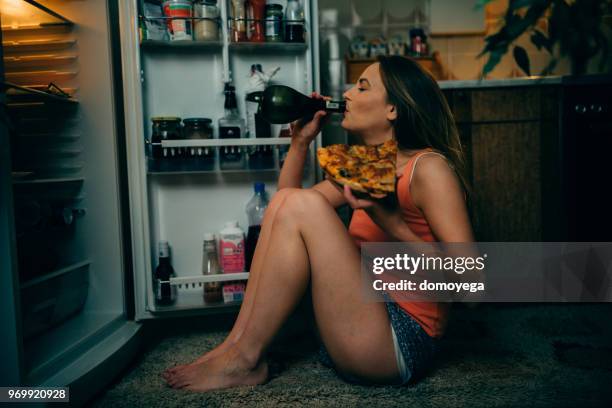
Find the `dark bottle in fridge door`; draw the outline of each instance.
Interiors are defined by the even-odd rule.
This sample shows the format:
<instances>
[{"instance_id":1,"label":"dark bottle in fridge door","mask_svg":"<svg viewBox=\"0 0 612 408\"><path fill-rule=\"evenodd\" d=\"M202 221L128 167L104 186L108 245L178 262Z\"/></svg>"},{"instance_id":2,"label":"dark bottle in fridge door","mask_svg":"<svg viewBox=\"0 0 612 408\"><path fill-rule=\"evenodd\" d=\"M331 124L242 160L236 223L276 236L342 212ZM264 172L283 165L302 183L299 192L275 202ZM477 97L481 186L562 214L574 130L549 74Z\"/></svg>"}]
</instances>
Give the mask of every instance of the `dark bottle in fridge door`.
<instances>
[{"instance_id":1,"label":"dark bottle in fridge door","mask_svg":"<svg viewBox=\"0 0 612 408\"><path fill-rule=\"evenodd\" d=\"M245 247L245 266L247 271L250 271L251 264L259 237L261 228L261 224L264 214L269 202L267 194L265 190L265 184L261 182L256 182L254 185L254 194L247 204L246 209L249 225Z\"/></svg>"},{"instance_id":2,"label":"dark bottle in fridge door","mask_svg":"<svg viewBox=\"0 0 612 408\"><path fill-rule=\"evenodd\" d=\"M154 280L155 300L158 305L172 305L176 299L176 288L170 284L170 278L175 276L174 270L170 261L170 256L169 245L167 241L160 241L158 244L159 263L154 273Z\"/></svg>"},{"instance_id":3,"label":"dark bottle in fridge door","mask_svg":"<svg viewBox=\"0 0 612 408\"><path fill-rule=\"evenodd\" d=\"M225 116L219 120L219 139L232 139L243 138L245 130L245 120L238 114L237 102L235 92L235 87L226 82L224 93L225 93ZM224 170L245 169L244 151L242 146L224 146L220 148L220 168Z\"/></svg>"}]
</instances>

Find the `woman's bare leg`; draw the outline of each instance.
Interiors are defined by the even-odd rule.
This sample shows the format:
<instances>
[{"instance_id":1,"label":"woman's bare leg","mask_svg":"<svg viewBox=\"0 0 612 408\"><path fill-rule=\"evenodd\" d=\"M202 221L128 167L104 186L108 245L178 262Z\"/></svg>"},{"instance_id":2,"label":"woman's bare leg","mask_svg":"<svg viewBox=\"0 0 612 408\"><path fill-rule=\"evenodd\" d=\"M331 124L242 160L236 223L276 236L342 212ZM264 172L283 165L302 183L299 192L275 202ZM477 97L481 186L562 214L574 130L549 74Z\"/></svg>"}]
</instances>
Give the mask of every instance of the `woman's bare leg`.
<instances>
[{"instance_id":1,"label":"woman's bare leg","mask_svg":"<svg viewBox=\"0 0 612 408\"><path fill-rule=\"evenodd\" d=\"M273 221L279 208L285 200L287 196L300 189L283 189L276 193L265 212L262 222L262 226L252 262L247 289L238 315L232 329L223 342L212 350L204 354L190 364L183 364L172 367L166 370L163 374L165 378L183 368L189 365L203 362L225 351L228 347L232 345L243 330L246 322L245 316L248 316L253 303L254 296L257 286L264 257L267 252Z\"/></svg>"},{"instance_id":2,"label":"woman's bare leg","mask_svg":"<svg viewBox=\"0 0 612 408\"><path fill-rule=\"evenodd\" d=\"M188 366L169 377L168 383L174 387L201 391L264 381L268 368L262 364L265 351L282 324L301 299L311 279L313 303L317 323L321 336L338 369L352 375L382 382L394 381L398 376L388 317L383 303L369 303L362 300L359 254L342 223L325 198L316 191L304 190L288 196L279 210L272 224L268 250L263 262L249 313L245 315L246 324L231 347L221 354L201 363Z\"/></svg>"}]
</instances>

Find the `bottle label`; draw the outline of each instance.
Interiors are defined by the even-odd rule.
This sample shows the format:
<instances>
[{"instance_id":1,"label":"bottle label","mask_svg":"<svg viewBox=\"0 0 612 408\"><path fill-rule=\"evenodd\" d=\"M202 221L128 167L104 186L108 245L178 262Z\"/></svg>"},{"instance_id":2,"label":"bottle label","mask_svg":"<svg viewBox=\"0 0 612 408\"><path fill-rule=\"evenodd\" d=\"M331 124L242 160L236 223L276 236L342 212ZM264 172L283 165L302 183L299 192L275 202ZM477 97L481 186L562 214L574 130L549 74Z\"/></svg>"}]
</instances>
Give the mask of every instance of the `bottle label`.
<instances>
[{"instance_id":1,"label":"bottle label","mask_svg":"<svg viewBox=\"0 0 612 408\"><path fill-rule=\"evenodd\" d=\"M340 104L336 102L331 101L327 101L326 104L326 109L340 109Z\"/></svg>"},{"instance_id":2,"label":"bottle label","mask_svg":"<svg viewBox=\"0 0 612 408\"><path fill-rule=\"evenodd\" d=\"M225 284L222 289L223 295L223 299L225 303L241 301L243 300L246 285L243 283L234 283L230 284Z\"/></svg>"},{"instance_id":3,"label":"bottle label","mask_svg":"<svg viewBox=\"0 0 612 408\"><path fill-rule=\"evenodd\" d=\"M240 129L240 127L230 126L223 126L225 127L220 127L219 132L219 138L223 139L230 138L241 138Z\"/></svg>"},{"instance_id":4,"label":"bottle label","mask_svg":"<svg viewBox=\"0 0 612 408\"><path fill-rule=\"evenodd\" d=\"M244 248L244 242L243 238L238 240L220 240L221 258L221 264L224 273L231 273L244 272L245 267Z\"/></svg>"}]
</instances>

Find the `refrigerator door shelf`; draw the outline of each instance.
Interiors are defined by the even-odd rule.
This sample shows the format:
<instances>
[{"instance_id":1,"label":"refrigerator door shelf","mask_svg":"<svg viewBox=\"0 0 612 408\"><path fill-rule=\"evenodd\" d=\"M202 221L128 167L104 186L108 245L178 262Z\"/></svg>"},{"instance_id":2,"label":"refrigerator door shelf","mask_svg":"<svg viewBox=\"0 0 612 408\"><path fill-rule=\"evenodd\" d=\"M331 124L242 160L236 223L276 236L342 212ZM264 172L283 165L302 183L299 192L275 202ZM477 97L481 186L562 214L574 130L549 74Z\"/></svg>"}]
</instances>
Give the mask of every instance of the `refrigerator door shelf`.
<instances>
[{"instance_id":1,"label":"refrigerator door shelf","mask_svg":"<svg viewBox=\"0 0 612 408\"><path fill-rule=\"evenodd\" d=\"M230 139L212 139L190 140L165 140L161 141L161 145L163 148L172 147L209 147L232 146L243 146L266 145L287 145L291 143L291 138L284 137L282 138L252 138ZM155 143L151 143L151 145L158 145Z\"/></svg>"},{"instance_id":2,"label":"refrigerator door shelf","mask_svg":"<svg viewBox=\"0 0 612 408\"><path fill-rule=\"evenodd\" d=\"M309 46L305 43L270 42L266 43L237 42L233 42L228 45L229 50L236 52L277 52L275 51L286 53L300 53L305 51Z\"/></svg>"},{"instance_id":3,"label":"refrigerator door shelf","mask_svg":"<svg viewBox=\"0 0 612 408\"><path fill-rule=\"evenodd\" d=\"M201 287L203 283L210 282L222 282L229 281L248 280L249 276L249 272L242 272L240 273L232 273L209 275L205 275L182 277L174 277L170 278L170 284L175 285L179 288L182 288L184 285L187 289L190 285L193 287Z\"/></svg>"},{"instance_id":4,"label":"refrigerator door shelf","mask_svg":"<svg viewBox=\"0 0 612 408\"><path fill-rule=\"evenodd\" d=\"M143 40L140 46L144 49L171 49L207 51L217 52L222 50L223 44L221 41L174 41L174 42L162 40Z\"/></svg>"}]
</instances>

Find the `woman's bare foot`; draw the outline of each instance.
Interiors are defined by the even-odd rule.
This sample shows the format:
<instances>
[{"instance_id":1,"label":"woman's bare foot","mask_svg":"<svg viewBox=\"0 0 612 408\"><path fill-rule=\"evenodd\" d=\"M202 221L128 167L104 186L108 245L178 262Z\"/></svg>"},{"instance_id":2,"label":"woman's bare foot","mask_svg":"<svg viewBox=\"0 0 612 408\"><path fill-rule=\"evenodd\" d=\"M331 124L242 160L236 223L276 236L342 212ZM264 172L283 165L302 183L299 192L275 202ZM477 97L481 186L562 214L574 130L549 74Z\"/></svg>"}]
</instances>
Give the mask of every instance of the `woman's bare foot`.
<instances>
[{"instance_id":1,"label":"woman's bare foot","mask_svg":"<svg viewBox=\"0 0 612 408\"><path fill-rule=\"evenodd\" d=\"M268 367L267 362L263 361L252 365L235 347L230 347L224 352L203 362L190 364L177 369L166 377L167 384L174 388L184 388L188 390L201 392L244 385L256 385L265 382L268 376Z\"/></svg>"},{"instance_id":2,"label":"woman's bare foot","mask_svg":"<svg viewBox=\"0 0 612 408\"><path fill-rule=\"evenodd\" d=\"M197 364L202 363L227 351L229 347L233 344L228 337L222 343L213 349L205 353L192 362L187 364L182 364L171 367L166 369L162 374L165 379L177 372L177 370L183 369L185 367Z\"/></svg>"}]
</instances>

